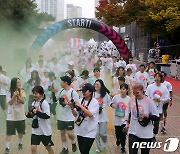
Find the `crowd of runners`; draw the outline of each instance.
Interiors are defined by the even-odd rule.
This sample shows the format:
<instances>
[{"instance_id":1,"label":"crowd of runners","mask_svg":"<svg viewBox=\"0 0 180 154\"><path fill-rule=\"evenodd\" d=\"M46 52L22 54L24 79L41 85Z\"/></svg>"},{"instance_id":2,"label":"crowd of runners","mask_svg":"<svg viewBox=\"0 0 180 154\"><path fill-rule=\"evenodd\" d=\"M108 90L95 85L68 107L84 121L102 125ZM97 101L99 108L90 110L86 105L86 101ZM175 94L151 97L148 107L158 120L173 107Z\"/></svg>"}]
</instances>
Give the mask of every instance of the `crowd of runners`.
<instances>
[{"instance_id":1,"label":"crowd of runners","mask_svg":"<svg viewBox=\"0 0 180 154\"><path fill-rule=\"evenodd\" d=\"M156 136L159 132L166 133L166 122L168 106L172 106L172 86L169 82L165 81L166 73L157 71L154 61L137 67L132 58L127 62L120 56L118 51L104 43L99 46L89 46L77 49L66 48L66 53L62 52L52 57L45 57L40 54L37 62L32 62L31 58L27 58L24 67L18 74L20 76L10 79L8 78L4 69L0 65L0 104L3 111L6 115L6 135L5 154L9 154L11 147L10 145L12 136L18 133L18 149L22 151L23 145L23 136L25 133L26 118L29 118L27 123L32 125L31 146L32 154L37 154L37 147L41 142L46 148L49 154L53 154L54 152L52 147L55 143L51 140L53 134L51 127L51 118L56 119L57 128L60 132L63 149L59 149L61 154L68 154L71 148L74 153L78 148L81 154L88 154L95 139L98 153L105 150L108 145L107 135L108 133L107 125L109 116L114 116L114 123L116 141L116 145L121 147L122 154L128 151L131 154L137 154L138 148L133 146L133 142L156 142ZM149 153L150 149L148 147L141 149L141 153ZM108 115L108 108L114 110L114 115ZM65 137L68 136L73 146L68 148L68 139ZM128 149L125 148L126 143L128 143ZM128 142L126 139L128 134Z\"/></svg>"}]
</instances>

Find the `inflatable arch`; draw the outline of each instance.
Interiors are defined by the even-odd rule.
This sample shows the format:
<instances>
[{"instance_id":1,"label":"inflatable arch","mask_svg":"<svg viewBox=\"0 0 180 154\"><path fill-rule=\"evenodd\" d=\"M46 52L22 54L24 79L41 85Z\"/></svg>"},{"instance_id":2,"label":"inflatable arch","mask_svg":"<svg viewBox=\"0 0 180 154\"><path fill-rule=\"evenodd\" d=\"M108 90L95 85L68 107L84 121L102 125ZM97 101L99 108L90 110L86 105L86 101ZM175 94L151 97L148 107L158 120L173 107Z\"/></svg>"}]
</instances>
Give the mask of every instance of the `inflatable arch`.
<instances>
[{"instance_id":1,"label":"inflatable arch","mask_svg":"<svg viewBox=\"0 0 180 154\"><path fill-rule=\"evenodd\" d=\"M71 19L66 19L56 23L54 25L50 26L43 31L35 40L32 45L30 49L33 50L37 50L41 48L51 37L57 33L67 29L76 28L85 28L94 30L104 35L113 42L114 45L116 46L122 57L127 58L129 58L130 54L130 53L124 41L118 33L110 27L102 23L92 19L82 18L73 18Z\"/></svg>"}]
</instances>

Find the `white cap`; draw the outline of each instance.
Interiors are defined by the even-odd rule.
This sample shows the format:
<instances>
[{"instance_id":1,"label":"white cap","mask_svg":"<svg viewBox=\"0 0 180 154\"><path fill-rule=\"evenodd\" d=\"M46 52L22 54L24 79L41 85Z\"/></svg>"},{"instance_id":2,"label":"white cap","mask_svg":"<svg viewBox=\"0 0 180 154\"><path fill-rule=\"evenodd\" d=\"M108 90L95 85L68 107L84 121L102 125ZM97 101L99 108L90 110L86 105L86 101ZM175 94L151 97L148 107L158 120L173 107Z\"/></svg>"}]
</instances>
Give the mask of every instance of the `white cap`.
<instances>
[{"instance_id":1,"label":"white cap","mask_svg":"<svg viewBox=\"0 0 180 154\"><path fill-rule=\"evenodd\" d=\"M70 65L74 65L74 63L75 62L71 61L67 64Z\"/></svg>"}]
</instances>

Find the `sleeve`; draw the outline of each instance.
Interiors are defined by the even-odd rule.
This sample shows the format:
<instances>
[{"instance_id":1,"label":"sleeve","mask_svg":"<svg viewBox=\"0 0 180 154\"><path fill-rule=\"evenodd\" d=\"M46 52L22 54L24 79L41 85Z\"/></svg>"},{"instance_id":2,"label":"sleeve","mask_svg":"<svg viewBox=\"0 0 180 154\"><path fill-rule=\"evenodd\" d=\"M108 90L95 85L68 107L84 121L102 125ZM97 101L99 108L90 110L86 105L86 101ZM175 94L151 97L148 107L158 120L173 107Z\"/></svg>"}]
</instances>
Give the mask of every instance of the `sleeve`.
<instances>
[{"instance_id":1,"label":"sleeve","mask_svg":"<svg viewBox=\"0 0 180 154\"><path fill-rule=\"evenodd\" d=\"M111 104L111 100L109 94L106 94L105 98L106 96L106 103L105 101L106 105L110 106Z\"/></svg>"},{"instance_id":2,"label":"sleeve","mask_svg":"<svg viewBox=\"0 0 180 154\"><path fill-rule=\"evenodd\" d=\"M134 70L137 71L137 68L135 64L134 65Z\"/></svg>"},{"instance_id":3,"label":"sleeve","mask_svg":"<svg viewBox=\"0 0 180 154\"><path fill-rule=\"evenodd\" d=\"M6 95L7 103L11 100L11 93L9 92L8 91Z\"/></svg>"},{"instance_id":4,"label":"sleeve","mask_svg":"<svg viewBox=\"0 0 180 154\"><path fill-rule=\"evenodd\" d=\"M150 98L150 86L148 86L146 90L145 95Z\"/></svg>"},{"instance_id":5,"label":"sleeve","mask_svg":"<svg viewBox=\"0 0 180 154\"><path fill-rule=\"evenodd\" d=\"M156 103L152 103L154 102L150 99L149 100L149 104L150 114L151 116L155 116L159 117L159 113L155 104Z\"/></svg>"},{"instance_id":6,"label":"sleeve","mask_svg":"<svg viewBox=\"0 0 180 154\"><path fill-rule=\"evenodd\" d=\"M128 120L130 111L130 97L127 102L127 107L125 115L125 119Z\"/></svg>"},{"instance_id":7,"label":"sleeve","mask_svg":"<svg viewBox=\"0 0 180 154\"><path fill-rule=\"evenodd\" d=\"M167 88L165 88L164 91L163 95L161 99L161 100L164 104L165 102L169 101L170 97L170 96L169 92Z\"/></svg>"},{"instance_id":8,"label":"sleeve","mask_svg":"<svg viewBox=\"0 0 180 154\"><path fill-rule=\"evenodd\" d=\"M79 101L79 96L76 91L73 90L73 97L74 101Z\"/></svg>"},{"instance_id":9,"label":"sleeve","mask_svg":"<svg viewBox=\"0 0 180 154\"><path fill-rule=\"evenodd\" d=\"M41 108L42 112L37 112L37 115L39 118L46 119L50 118L50 109L49 105L47 101L43 101L42 105L41 106L42 110Z\"/></svg>"},{"instance_id":10,"label":"sleeve","mask_svg":"<svg viewBox=\"0 0 180 154\"><path fill-rule=\"evenodd\" d=\"M116 94L112 99L112 101L110 105L115 104L116 104Z\"/></svg>"},{"instance_id":11,"label":"sleeve","mask_svg":"<svg viewBox=\"0 0 180 154\"><path fill-rule=\"evenodd\" d=\"M167 87L170 93L172 91L172 87L171 83L168 83Z\"/></svg>"},{"instance_id":12,"label":"sleeve","mask_svg":"<svg viewBox=\"0 0 180 154\"><path fill-rule=\"evenodd\" d=\"M135 82L138 82L137 77L138 74L136 72L134 79Z\"/></svg>"},{"instance_id":13,"label":"sleeve","mask_svg":"<svg viewBox=\"0 0 180 154\"><path fill-rule=\"evenodd\" d=\"M89 110L92 114L95 119L95 116L98 116L99 108L99 104L97 100L96 99L92 99L93 102L90 102L94 105L90 106Z\"/></svg>"}]
</instances>

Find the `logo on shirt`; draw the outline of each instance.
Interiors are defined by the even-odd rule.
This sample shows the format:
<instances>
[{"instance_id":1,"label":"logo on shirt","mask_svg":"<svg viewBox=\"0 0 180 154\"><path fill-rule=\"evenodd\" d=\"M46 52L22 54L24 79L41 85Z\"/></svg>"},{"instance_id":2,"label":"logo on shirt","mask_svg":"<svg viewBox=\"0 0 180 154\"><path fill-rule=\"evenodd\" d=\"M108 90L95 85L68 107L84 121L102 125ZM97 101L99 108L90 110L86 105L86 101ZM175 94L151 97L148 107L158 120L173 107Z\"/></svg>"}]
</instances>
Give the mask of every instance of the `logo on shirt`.
<instances>
[{"instance_id":1,"label":"logo on shirt","mask_svg":"<svg viewBox=\"0 0 180 154\"><path fill-rule=\"evenodd\" d=\"M142 105L138 105L139 113L140 116L141 114L144 115L144 107ZM132 109L132 113L134 117L137 117L137 109L135 104Z\"/></svg>"},{"instance_id":2,"label":"logo on shirt","mask_svg":"<svg viewBox=\"0 0 180 154\"><path fill-rule=\"evenodd\" d=\"M154 76L155 72L154 74L154 71L151 70L148 72L149 76Z\"/></svg>"},{"instance_id":3,"label":"logo on shirt","mask_svg":"<svg viewBox=\"0 0 180 154\"><path fill-rule=\"evenodd\" d=\"M119 102L116 107L115 112L115 116L124 117L125 116L126 104L123 102Z\"/></svg>"},{"instance_id":4,"label":"logo on shirt","mask_svg":"<svg viewBox=\"0 0 180 154\"><path fill-rule=\"evenodd\" d=\"M146 77L143 75L142 74L139 78L140 83L145 83Z\"/></svg>"},{"instance_id":5,"label":"logo on shirt","mask_svg":"<svg viewBox=\"0 0 180 154\"><path fill-rule=\"evenodd\" d=\"M161 97L162 96L162 92L159 90L155 90L153 94L154 96L157 95Z\"/></svg>"},{"instance_id":6,"label":"logo on shirt","mask_svg":"<svg viewBox=\"0 0 180 154\"><path fill-rule=\"evenodd\" d=\"M101 103L101 106L104 102L104 100L100 97L95 99L99 102L100 105Z\"/></svg>"}]
</instances>

